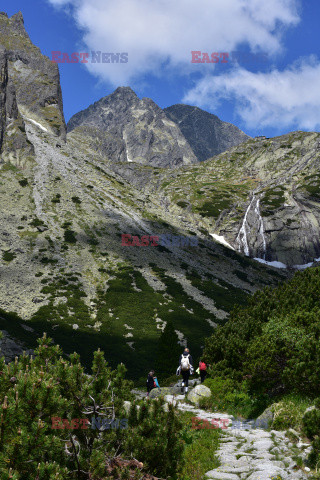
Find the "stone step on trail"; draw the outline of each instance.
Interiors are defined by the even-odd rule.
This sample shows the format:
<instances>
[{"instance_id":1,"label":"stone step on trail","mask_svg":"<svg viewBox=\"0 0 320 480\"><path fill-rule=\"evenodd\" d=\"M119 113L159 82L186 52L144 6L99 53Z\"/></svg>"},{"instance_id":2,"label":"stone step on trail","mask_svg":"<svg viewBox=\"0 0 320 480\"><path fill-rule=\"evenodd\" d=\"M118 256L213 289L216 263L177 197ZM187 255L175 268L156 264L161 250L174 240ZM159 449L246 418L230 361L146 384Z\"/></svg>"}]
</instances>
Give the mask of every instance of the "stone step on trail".
<instances>
[{"instance_id":1,"label":"stone step on trail","mask_svg":"<svg viewBox=\"0 0 320 480\"><path fill-rule=\"evenodd\" d=\"M237 422L234 417L225 413L206 411L194 405L187 403L185 395L164 395L165 402L174 404L181 412L189 412L201 420L208 422L207 427L213 420L220 421L224 426L221 430L220 444L216 454L220 461L220 466L207 472L204 478L208 480L307 480L310 474L299 467L293 457L297 454L292 448L292 444L284 432L275 430L267 431L256 427L250 422ZM296 445L300 450L302 457L306 458L305 450L310 451L310 445L301 442Z\"/></svg>"},{"instance_id":2,"label":"stone step on trail","mask_svg":"<svg viewBox=\"0 0 320 480\"><path fill-rule=\"evenodd\" d=\"M206 472L205 478L209 480L303 480L308 479L308 473L298 467L293 458L296 454L289 446L290 442L285 433L274 430L268 431L255 427L250 422L245 423L237 422L232 415L218 412L209 412L195 406L186 403L185 395L166 395L164 398L167 403L173 403L181 411L191 412L196 417L202 420L207 420L210 424L213 420L229 420L226 428L221 429L220 447L216 452L221 464L218 468ZM301 452L309 445L302 444Z\"/></svg>"}]
</instances>

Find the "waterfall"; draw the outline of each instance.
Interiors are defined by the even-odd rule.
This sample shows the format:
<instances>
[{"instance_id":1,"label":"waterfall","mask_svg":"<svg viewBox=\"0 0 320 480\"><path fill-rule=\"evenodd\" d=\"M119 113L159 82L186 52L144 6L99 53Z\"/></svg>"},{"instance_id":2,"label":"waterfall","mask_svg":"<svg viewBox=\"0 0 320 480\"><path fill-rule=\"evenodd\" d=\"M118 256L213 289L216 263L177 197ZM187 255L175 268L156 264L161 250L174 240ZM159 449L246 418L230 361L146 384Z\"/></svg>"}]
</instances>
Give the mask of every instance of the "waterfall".
<instances>
[{"instance_id":1,"label":"waterfall","mask_svg":"<svg viewBox=\"0 0 320 480\"><path fill-rule=\"evenodd\" d=\"M127 133L123 132L123 140L125 144L126 152L127 161L130 162L134 161L133 160L129 158L129 156L126 138L126 134Z\"/></svg>"},{"instance_id":2,"label":"waterfall","mask_svg":"<svg viewBox=\"0 0 320 480\"><path fill-rule=\"evenodd\" d=\"M266 239L264 229L263 220L260 213L260 197L257 201L254 193L253 197L245 213L242 224L237 237L236 240L238 244L238 250L239 252L243 251L247 257L250 254L248 240L248 233L250 233L250 226L248 225L247 218L249 212L252 207L255 200L256 200L256 204L254 210L257 217L257 236L260 235L262 240L262 246L263 254L262 258L265 259L266 249Z\"/></svg>"},{"instance_id":3,"label":"waterfall","mask_svg":"<svg viewBox=\"0 0 320 480\"><path fill-rule=\"evenodd\" d=\"M257 214L259 221L259 234L260 234L262 238L263 252L263 257L262 257L265 261L266 249L266 241L264 229L263 220L260 213L260 197L257 201L255 209L255 213Z\"/></svg>"},{"instance_id":4,"label":"waterfall","mask_svg":"<svg viewBox=\"0 0 320 480\"><path fill-rule=\"evenodd\" d=\"M247 235L246 227L247 225L250 231L250 229L247 223L247 216L253 202L255 198L254 194L253 197L245 213L241 228L240 229L237 237L236 240L237 241L239 246L238 251L241 252L241 248L243 245L243 250L246 256L249 256L249 249Z\"/></svg>"}]
</instances>

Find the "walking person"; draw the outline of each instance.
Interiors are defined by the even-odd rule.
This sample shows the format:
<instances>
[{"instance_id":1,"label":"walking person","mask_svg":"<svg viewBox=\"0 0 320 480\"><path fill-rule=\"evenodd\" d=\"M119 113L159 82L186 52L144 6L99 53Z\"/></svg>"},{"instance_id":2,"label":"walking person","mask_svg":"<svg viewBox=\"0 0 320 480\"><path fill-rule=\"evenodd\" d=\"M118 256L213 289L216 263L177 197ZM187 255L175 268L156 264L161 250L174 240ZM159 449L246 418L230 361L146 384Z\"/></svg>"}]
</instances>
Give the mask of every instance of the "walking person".
<instances>
[{"instance_id":1,"label":"walking person","mask_svg":"<svg viewBox=\"0 0 320 480\"><path fill-rule=\"evenodd\" d=\"M149 394L152 389L155 388L156 384L155 386L154 376L155 374L154 370L151 370L148 375L147 380L147 397L149 397Z\"/></svg>"},{"instance_id":2,"label":"walking person","mask_svg":"<svg viewBox=\"0 0 320 480\"><path fill-rule=\"evenodd\" d=\"M201 359L199 363L199 369L200 373L201 383L203 383L206 377L207 373L207 369L208 365Z\"/></svg>"},{"instance_id":3,"label":"walking person","mask_svg":"<svg viewBox=\"0 0 320 480\"><path fill-rule=\"evenodd\" d=\"M181 372L183 378L182 385L183 392L181 393L187 394L188 390L188 383L190 375L191 374L193 374L193 360L188 348L185 348L183 353L180 355L179 362L179 366L177 370L177 372L178 376Z\"/></svg>"}]
</instances>

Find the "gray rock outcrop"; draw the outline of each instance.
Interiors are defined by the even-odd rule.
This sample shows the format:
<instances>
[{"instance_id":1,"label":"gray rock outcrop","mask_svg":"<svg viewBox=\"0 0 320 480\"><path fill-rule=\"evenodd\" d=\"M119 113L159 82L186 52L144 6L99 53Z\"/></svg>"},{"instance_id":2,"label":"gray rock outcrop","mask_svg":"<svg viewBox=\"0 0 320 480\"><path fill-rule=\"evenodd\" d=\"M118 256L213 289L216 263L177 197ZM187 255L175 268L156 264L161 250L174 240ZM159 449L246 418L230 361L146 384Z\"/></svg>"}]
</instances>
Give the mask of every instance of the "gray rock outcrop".
<instances>
[{"instance_id":1,"label":"gray rock outcrop","mask_svg":"<svg viewBox=\"0 0 320 480\"><path fill-rule=\"evenodd\" d=\"M15 97L21 115L30 118L60 137L65 141L66 135L66 127L63 112L62 95L58 65L54 63L47 57L41 54L41 50L32 43L24 27L24 21L21 11L9 18L6 14L0 14L0 44L6 51L5 55L7 59L7 69L9 81L9 92Z\"/></svg>"},{"instance_id":2,"label":"gray rock outcrop","mask_svg":"<svg viewBox=\"0 0 320 480\"><path fill-rule=\"evenodd\" d=\"M205 111L197 107L183 104L177 104L164 109L168 118L177 124L193 150L198 160L203 161L221 153L250 139L251 137L247 135L237 127L230 123L222 121L215 115Z\"/></svg>"},{"instance_id":3,"label":"gray rock outcrop","mask_svg":"<svg viewBox=\"0 0 320 480\"><path fill-rule=\"evenodd\" d=\"M200 401L200 399L205 398L207 398L211 396L211 390L207 387L204 385L197 385L196 387L191 390L188 394L188 400L196 405L198 405Z\"/></svg>"},{"instance_id":4,"label":"gray rock outcrop","mask_svg":"<svg viewBox=\"0 0 320 480\"><path fill-rule=\"evenodd\" d=\"M187 141L176 124L169 120L161 108L148 98L139 99L130 87L119 87L110 95L101 99L86 109L74 115L68 122L68 133L74 130L81 131L88 139L90 146L100 152L104 157L116 162L132 162L159 167L171 167L196 163L197 159Z\"/></svg>"},{"instance_id":5,"label":"gray rock outcrop","mask_svg":"<svg viewBox=\"0 0 320 480\"><path fill-rule=\"evenodd\" d=\"M12 78L9 74L9 69L8 52L0 44L0 152L2 161L9 160L19 166L23 165L23 159L34 154L34 148L27 138L25 130L25 125L23 119L18 110L15 87ZM0 19L1 22L1 14Z\"/></svg>"}]
</instances>

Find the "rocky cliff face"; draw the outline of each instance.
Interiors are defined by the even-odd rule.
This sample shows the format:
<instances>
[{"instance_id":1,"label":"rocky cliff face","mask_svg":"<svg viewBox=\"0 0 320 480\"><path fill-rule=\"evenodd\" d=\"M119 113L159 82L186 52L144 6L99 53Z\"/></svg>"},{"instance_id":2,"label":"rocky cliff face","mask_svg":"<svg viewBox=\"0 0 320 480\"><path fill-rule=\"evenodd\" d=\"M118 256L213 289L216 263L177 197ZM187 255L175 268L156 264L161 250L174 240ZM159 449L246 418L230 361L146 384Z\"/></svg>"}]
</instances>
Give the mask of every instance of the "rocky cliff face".
<instances>
[{"instance_id":1,"label":"rocky cliff face","mask_svg":"<svg viewBox=\"0 0 320 480\"><path fill-rule=\"evenodd\" d=\"M139 99L130 87L119 87L116 91L73 116L68 123L68 131L79 130L88 137L91 147L110 160L117 162L132 162L159 167L171 167L196 163L197 160L190 146L175 123L169 120L164 113L152 100L147 98Z\"/></svg>"},{"instance_id":2,"label":"rocky cliff face","mask_svg":"<svg viewBox=\"0 0 320 480\"><path fill-rule=\"evenodd\" d=\"M33 145L28 140L25 133L25 125L21 115L18 110L16 98L16 91L12 79L9 75L8 68L8 54L4 48L0 45L0 147L1 161L10 161L22 167L27 159L31 160L34 153Z\"/></svg>"},{"instance_id":3,"label":"rocky cliff face","mask_svg":"<svg viewBox=\"0 0 320 480\"><path fill-rule=\"evenodd\" d=\"M121 360L129 366L131 375L137 378L144 373L145 366L153 359L159 337L167 321L172 320L181 343L188 342L195 356L200 355L204 340L219 323L225 322L235 302L243 303L248 295L260 287L276 283L288 275L260 265L213 242L207 235L196 216L189 219L179 217L163 197L162 179L199 163L178 127L149 99L139 99L130 88L121 88L72 119L67 142L56 141L63 136L62 105L59 99L59 85L56 66L47 61L29 41L25 33L21 16L11 18L1 15L3 46L1 59L0 111L3 161L0 165L0 268L0 327L10 337L1 347L7 356L15 352L14 339L23 340L25 348L35 348L35 338L45 331L68 353L77 350L86 363L90 364L92 351L100 347L105 351L109 362L114 366ZM8 139L15 154L21 150L19 142L24 142L33 152L32 161L28 161L27 153L21 155L20 163L8 154ZM162 238L161 244L145 246L139 240L151 235ZM125 246L122 242L122 234L135 236L135 245ZM49 114L52 108L60 118L57 129ZM50 97L53 103L45 104Z\"/></svg>"},{"instance_id":4,"label":"rocky cliff face","mask_svg":"<svg viewBox=\"0 0 320 480\"><path fill-rule=\"evenodd\" d=\"M153 359L160 333L168 321L172 320L181 343L188 342L195 356L200 355L204 340L218 324L226 321L228 313L235 303L245 303L249 294L266 285L274 285L292 273L262 265L246 256L277 260L289 265L305 263L319 255L319 205L320 197L319 150L320 134L297 132L274 139L252 139L205 162L198 161L177 125L149 99L139 99L130 88L121 88L72 118L66 143L56 140L65 136L57 66L41 55L28 39L20 15L9 18L1 14L1 40L4 44L0 54L0 137L1 141L0 186L1 203L0 212L0 326L13 338L22 338L25 346L34 348L34 339L45 331L69 353L77 349L89 364L91 352L101 346L112 366L121 360L130 366L130 374L139 378L145 365ZM141 238L149 235L162 237L159 246L145 245ZM135 237L133 246L127 246L121 241L123 233Z\"/></svg>"},{"instance_id":5,"label":"rocky cliff face","mask_svg":"<svg viewBox=\"0 0 320 480\"><path fill-rule=\"evenodd\" d=\"M320 134L316 133L294 132L293 133L271 139L257 138L246 142L195 167L188 168L169 176L164 175L161 179L165 188L162 192L166 198L170 209L174 210L184 218L197 217L207 232L227 242L233 249L246 255L268 261L278 261L288 266L303 265L311 262L320 257L320 176L319 171L320 149Z\"/></svg>"},{"instance_id":6,"label":"rocky cliff face","mask_svg":"<svg viewBox=\"0 0 320 480\"><path fill-rule=\"evenodd\" d=\"M197 107L181 104L177 104L163 110L171 121L177 124L193 150L198 160L203 161L221 153L250 139L251 138L234 125L220 120L217 116L209 113Z\"/></svg>"},{"instance_id":7,"label":"rocky cliff face","mask_svg":"<svg viewBox=\"0 0 320 480\"><path fill-rule=\"evenodd\" d=\"M10 18L4 13L0 12L0 44L2 48L2 60L6 57L9 90L14 96L21 116L25 121L38 122L44 128L49 130L64 141L66 137L66 129L63 112L62 97L57 64L52 63L49 58L41 54L40 49L33 45L24 27L23 15L19 12Z\"/></svg>"}]
</instances>

